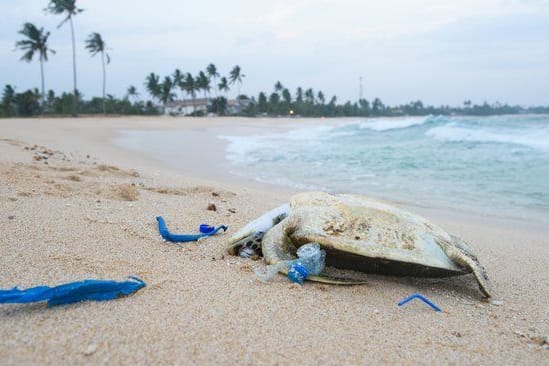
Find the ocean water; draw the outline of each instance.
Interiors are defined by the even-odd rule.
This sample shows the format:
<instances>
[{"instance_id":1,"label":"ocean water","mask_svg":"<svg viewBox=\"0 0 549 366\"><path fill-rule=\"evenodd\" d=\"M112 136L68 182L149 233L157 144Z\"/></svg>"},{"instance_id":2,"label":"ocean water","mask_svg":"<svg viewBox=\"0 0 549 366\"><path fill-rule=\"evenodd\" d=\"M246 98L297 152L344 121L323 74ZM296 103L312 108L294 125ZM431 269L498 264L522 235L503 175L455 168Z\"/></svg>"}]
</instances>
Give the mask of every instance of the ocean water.
<instances>
[{"instance_id":1,"label":"ocean water","mask_svg":"<svg viewBox=\"0 0 549 366\"><path fill-rule=\"evenodd\" d=\"M343 120L320 120L314 125L308 123L302 127L295 127L286 132L268 132L248 136L226 135L218 137L228 141L227 157L232 164L231 173L252 177L262 182L288 186L306 190L318 189L334 192L346 192L359 193L410 204L455 209L486 215L549 222L549 115L516 115L490 117L452 117L440 116Z\"/></svg>"}]
</instances>

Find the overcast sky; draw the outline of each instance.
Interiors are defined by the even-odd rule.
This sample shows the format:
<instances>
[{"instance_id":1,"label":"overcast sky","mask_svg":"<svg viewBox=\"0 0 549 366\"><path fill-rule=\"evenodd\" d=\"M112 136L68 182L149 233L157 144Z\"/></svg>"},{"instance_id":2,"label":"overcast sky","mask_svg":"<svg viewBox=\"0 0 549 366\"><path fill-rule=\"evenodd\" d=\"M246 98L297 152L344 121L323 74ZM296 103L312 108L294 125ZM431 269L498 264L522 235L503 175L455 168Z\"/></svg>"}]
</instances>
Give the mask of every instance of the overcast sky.
<instances>
[{"instance_id":1,"label":"overcast sky","mask_svg":"<svg viewBox=\"0 0 549 366\"><path fill-rule=\"evenodd\" d=\"M86 98L101 94L100 58L92 58L84 48L84 41L91 32L99 32L108 44L112 60L108 68L107 92L122 98L129 85L134 85L145 95L143 84L147 73L170 74L177 68L195 74L212 61L223 75L227 75L233 65L240 65L245 76L242 93L256 96L259 91L271 92L277 79L294 94L298 86L322 90L328 99L335 94L339 102L356 101L359 95L359 77L363 77L363 96L370 100L378 96L387 104L398 104L420 99L427 104L462 104L467 98L477 103L498 101L524 105L549 104L549 0L381 0L278 0L187 1L177 0L78 0L77 5L86 10L75 18L77 45L78 86ZM70 29L68 24L56 29L62 17L44 13L48 0L0 0L0 88L8 83L16 85L18 91L40 86L39 60L29 63L18 61L22 53L14 50L15 41L22 38L17 33L28 20L51 31L50 46L57 51L45 66L46 88L60 92L72 89Z\"/></svg>"}]
</instances>

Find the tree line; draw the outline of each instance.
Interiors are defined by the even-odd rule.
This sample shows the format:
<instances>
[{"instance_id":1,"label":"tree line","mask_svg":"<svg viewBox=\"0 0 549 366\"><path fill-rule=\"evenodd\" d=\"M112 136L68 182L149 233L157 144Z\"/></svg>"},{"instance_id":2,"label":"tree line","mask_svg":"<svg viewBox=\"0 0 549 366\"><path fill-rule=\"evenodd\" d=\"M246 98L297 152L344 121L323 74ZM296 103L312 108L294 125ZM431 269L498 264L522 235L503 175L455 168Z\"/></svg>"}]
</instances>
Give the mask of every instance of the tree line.
<instances>
[{"instance_id":1,"label":"tree line","mask_svg":"<svg viewBox=\"0 0 549 366\"><path fill-rule=\"evenodd\" d=\"M363 117L441 115L475 115L480 116L529 113L534 114L549 114L549 106L524 107L498 103L474 104L466 100L462 106L426 106L420 100L396 106L387 106L377 97L371 102L363 98L353 104L349 101L338 105L336 95L326 100L323 93L298 87L293 95L285 88L278 92L274 91L268 95L261 91L256 98L241 94L236 98L244 106L234 115L251 117L262 116L329 117ZM177 99L179 91L181 97L186 96L194 99L200 91L208 95L213 92L214 96L209 99L208 112L220 115L227 115L227 97L221 94L228 92L223 85L229 85L228 80L218 82L216 90L200 87L201 82L189 84L190 79L179 82L171 76L164 77L162 83L159 76L152 73L146 77L146 86L152 79L149 92L154 100L142 100L135 86L128 87L126 95L121 99L107 94L105 98L95 97L85 101L77 90L76 97L79 112L83 114L102 114L106 108L111 114L122 115L161 115L166 104ZM19 93L10 84L3 87L0 109L0 117L22 117L42 115L50 115L59 116L72 114L73 109L74 93L64 93L57 95L50 89L42 99L42 93L36 88ZM202 115L202 112L193 112L192 115Z\"/></svg>"},{"instance_id":2,"label":"tree line","mask_svg":"<svg viewBox=\"0 0 549 366\"><path fill-rule=\"evenodd\" d=\"M225 115L228 98L227 94L231 85L236 85L238 89L238 95L240 95L240 88L245 76L242 72L240 65L235 65L231 70L228 76L221 76L215 64L211 63L203 71L199 71L194 77L190 72L184 73L178 68L170 75L164 76L160 82L161 77L153 72L148 75L145 80L145 88L152 98L159 102L164 110L167 104L176 100L180 91L182 100L186 97L192 99L193 111L192 115L197 115L196 106L197 95L201 92L205 93L203 98L209 101L208 111L220 115ZM214 92L214 98L211 97L212 88ZM131 86L132 90L136 88Z\"/></svg>"}]
</instances>

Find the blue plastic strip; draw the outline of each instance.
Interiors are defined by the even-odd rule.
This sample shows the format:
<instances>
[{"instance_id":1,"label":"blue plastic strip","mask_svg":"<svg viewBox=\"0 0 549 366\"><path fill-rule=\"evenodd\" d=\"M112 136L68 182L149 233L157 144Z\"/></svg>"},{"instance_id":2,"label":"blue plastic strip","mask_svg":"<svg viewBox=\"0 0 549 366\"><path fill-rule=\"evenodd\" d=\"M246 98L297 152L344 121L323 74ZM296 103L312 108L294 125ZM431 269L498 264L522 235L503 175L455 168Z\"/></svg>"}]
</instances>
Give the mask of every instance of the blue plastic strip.
<instances>
[{"instance_id":1,"label":"blue plastic strip","mask_svg":"<svg viewBox=\"0 0 549 366\"><path fill-rule=\"evenodd\" d=\"M201 238L210 236L216 234L220 230L227 231L228 227L224 225L215 228L205 224L200 225L200 234L176 234L170 233L167 227L164 219L160 216L156 217L158 222L158 226L159 232L163 239L167 241L174 242L183 242L196 241Z\"/></svg>"},{"instance_id":2,"label":"blue plastic strip","mask_svg":"<svg viewBox=\"0 0 549 366\"><path fill-rule=\"evenodd\" d=\"M397 304L399 307L404 305L410 301L414 299L419 299L429 306L434 310L438 312L439 312L443 311L436 305L431 301L422 295L417 293L416 293L404 299Z\"/></svg>"},{"instance_id":3,"label":"blue plastic strip","mask_svg":"<svg viewBox=\"0 0 549 366\"><path fill-rule=\"evenodd\" d=\"M69 283L53 287L41 286L30 288L25 290L21 290L16 287L10 290L0 290L0 303L26 303L42 301L48 301L48 306L60 305L89 300L99 301L103 301L115 299L119 297L131 294L146 286L145 282L136 277L129 277L128 280L121 282L110 280L87 280Z\"/></svg>"}]
</instances>

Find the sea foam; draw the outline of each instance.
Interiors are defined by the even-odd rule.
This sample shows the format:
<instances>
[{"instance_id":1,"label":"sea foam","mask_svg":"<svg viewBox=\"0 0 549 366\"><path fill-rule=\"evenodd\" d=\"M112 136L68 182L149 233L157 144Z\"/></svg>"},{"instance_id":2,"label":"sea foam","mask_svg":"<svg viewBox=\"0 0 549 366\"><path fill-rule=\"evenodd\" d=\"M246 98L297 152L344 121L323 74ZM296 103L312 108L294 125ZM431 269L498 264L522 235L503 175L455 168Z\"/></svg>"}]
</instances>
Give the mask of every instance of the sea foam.
<instances>
[{"instance_id":1,"label":"sea foam","mask_svg":"<svg viewBox=\"0 0 549 366\"><path fill-rule=\"evenodd\" d=\"M481 127L473 126L469 127L452 123L446 125L434 127L427 131L426 135L441 141L456 142L498 143L520 145L544 151L549 151L549 130L537 127L508 129L497 126L487 127Z\"/></svg>"},{"instance_id":2,"label":"sea foam","mask_svg":"<svg viewBox=\"0 0 549 366\"><path fill-rule=\"evenodd\" d=\"M331 192L354 192L423 205L459 208L480 213L549 219L549 191L546 183L549 179L549 117L534 116L467 117L428 116L424 117L384 118L353 120L318 120L318 124L294 127L284 132L274 132L245 136L222 136L228 143L227 156L239 174L253 177L258 181L304 189L320 188Z\"/></svg>"},{"instance_id":3,"label":"sea foam","mask_svg":"<svg viewBox=\"0 0 549 366\"><path fill-rule=\"evenodd\" d=\"M362 129L368 129L376 131L385 131L397 129L402 129L414 126L422 125L435 119L435 117L431 116L426 117L422 116L420 117L412 117L393 119L384 118L374 119L370 119L366 121L360 123L359 126Z\"/></svg>"}]
</instances>

